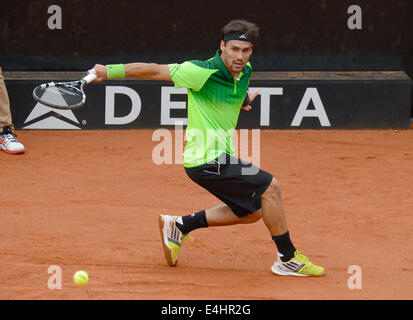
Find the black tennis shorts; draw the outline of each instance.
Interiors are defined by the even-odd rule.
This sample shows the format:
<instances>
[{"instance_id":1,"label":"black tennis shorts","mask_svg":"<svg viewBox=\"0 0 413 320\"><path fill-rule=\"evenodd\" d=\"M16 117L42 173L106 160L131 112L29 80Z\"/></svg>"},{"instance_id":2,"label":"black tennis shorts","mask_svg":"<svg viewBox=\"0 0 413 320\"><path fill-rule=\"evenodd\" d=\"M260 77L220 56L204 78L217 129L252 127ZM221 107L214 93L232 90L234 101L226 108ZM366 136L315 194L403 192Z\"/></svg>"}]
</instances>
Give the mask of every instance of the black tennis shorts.
<instances>
[{"instance_id":1,"label":"black tennis shorts","mask_svg":"<svg viewBox=\"0 0 413 320\"><path fill-rule=\"evenodd\" d=\"M185 168L187 175L196 183L207 190L230 207L235 214L239 217L244 217L249 214L253 213L261 208L261 196L271 183L273 176L267 172L251 164L234 157L228 155L224 153L216 159L206 164L200 166L189 168Z\"/></svg>"}]
</instances>

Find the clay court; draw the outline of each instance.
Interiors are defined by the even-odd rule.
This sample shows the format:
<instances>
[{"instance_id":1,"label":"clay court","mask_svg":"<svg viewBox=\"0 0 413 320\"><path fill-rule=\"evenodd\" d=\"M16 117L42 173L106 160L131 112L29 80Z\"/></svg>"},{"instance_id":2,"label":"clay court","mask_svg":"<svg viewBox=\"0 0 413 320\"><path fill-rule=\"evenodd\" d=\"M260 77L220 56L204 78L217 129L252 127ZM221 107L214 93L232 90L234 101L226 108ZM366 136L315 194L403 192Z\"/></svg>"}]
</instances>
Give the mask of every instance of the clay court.
<instances>
[{"instance_id":1,"label":"clay court","mask_svg":"<svg viewBox=\"0 0 413 320\"><path fill-rule=\"evenodd\" d=\"M283 199L291 234L296 247L326 269L326 276L319 278L280 277L271 273L270 269L277 251L262 221L253 224L194 230L195 243L186 242L180 252L180 261L177 269L167 266L160 242L157 219L160 213L187 214L219 204L217 200L186 177L182 165L155 165L152 160L152 150L160 142L152 140L152 130L84 131L65 131L19 130L18 136L28 151L23 155L0 154L0 163L2 168L0 266L0 299L7 299L315 299L410 299L413 295L413 244L412 226L413 198L413 132L409 130L338 131L332 130L275 130L261 131L261 167L277 176L283 188ZM56 264L62 268L62 290L48 289L48 267ZM358 265L362 272L362 289L348 289L348 267ZM86 286L78 287L72 282L73 273L81 268L89 272L90 280Z\"/></svg>"}]
</instances>

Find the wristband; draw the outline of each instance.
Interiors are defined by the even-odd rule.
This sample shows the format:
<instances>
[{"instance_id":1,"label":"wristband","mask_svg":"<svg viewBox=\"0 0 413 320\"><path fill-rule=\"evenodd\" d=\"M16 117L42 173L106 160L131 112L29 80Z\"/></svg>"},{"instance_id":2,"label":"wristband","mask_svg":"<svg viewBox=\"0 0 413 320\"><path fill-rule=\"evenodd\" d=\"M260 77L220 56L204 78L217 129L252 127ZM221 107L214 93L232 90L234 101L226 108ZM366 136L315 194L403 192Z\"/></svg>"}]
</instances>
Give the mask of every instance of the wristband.
<instances>
[{"instance_id":1,"label":"wristband","mask_svg":"<svg viewBox=\"0 0 413 320\"><path fill-rule=\"evenodd\" d=\"M109 79L120 78L124 78L125 76L125 69L123 64L114 64L110 65L106 65L107 71L107 78Z\"/></svg>"}]
</instances>

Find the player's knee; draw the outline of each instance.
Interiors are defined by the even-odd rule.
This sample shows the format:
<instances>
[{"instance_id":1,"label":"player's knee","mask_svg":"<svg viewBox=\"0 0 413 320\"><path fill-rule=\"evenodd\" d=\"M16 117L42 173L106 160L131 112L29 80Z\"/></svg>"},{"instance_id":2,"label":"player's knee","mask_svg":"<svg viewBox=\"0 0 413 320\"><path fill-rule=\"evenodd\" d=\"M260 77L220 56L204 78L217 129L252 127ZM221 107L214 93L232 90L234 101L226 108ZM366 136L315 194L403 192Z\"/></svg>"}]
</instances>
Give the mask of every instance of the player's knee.
<instances>
[{"instance_id":1,"label":"player's knee","mask_svg":"<svg viewBox=\"0 0 413 320\"><path fill-rule=\"evenodd\" d=\"M251 223L253 223L261 219L262 217L262 211L260 210L255 211L255 212L248 215L243 218L242 219L242 223L246 224Z\"/></svg>"},{"instance_id":2,"label":"player's knee","mask_svg":"<svg viewBox=\"0 0 413 320\"><path fill-rule=\"evenodd\" d=\"M279 182L276 178L273 178L272 182L271 183L265 192L264 191L263 197L268 197L275 198L273 197L280 198L281 198L281 186Z\"/></svg>"}]
</instances>

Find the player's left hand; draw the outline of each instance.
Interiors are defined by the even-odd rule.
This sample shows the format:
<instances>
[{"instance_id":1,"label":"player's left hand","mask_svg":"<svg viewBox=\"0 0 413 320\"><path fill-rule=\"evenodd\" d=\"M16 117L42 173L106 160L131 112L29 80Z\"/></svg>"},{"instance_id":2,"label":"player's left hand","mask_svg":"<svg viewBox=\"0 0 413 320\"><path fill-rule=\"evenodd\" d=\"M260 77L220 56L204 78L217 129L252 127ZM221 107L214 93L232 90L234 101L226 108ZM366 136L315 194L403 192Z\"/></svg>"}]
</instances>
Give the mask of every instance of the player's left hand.
<instances>
[{"instance_id":1,"label":"player's left hand","mask_svg":"<svg viewBox=\"0 0 413 320\"><path fill-rule=\"evenodd\" d=\"M256 91L251 94L249 94L249 104L245 106L240 107L245 111L250 111L252 108L251 104L254 100L259 94L260 93L258 90Z\"/></svg>"}]
</instances>

